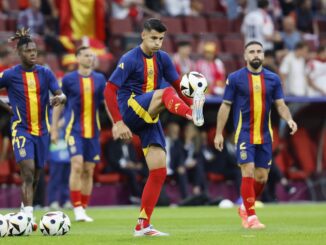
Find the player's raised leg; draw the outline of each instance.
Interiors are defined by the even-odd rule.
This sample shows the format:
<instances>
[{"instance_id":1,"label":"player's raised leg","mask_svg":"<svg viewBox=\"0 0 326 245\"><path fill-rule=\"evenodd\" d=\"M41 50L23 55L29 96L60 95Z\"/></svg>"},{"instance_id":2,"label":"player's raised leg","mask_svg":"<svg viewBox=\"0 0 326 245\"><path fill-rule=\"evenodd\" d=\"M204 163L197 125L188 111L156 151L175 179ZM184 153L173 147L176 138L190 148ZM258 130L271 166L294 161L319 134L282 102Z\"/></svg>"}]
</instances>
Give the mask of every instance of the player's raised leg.
<instances>
[{"instance_id":1,"label":"player's raised leg","mask_svg":"<svg viewBox=\"0 0 326 245\"><path fill-rule=\"evenodd\" d=\"M148 147L147 153L145 157L149 170L149 176L145 185L142 196L140 212L138 222L135 228L134 232L134 236L167 236L168 234L159 231L153 228L153 227L150 223L151 216L153 212L157 202L163 185L166 177L166 156L165 152L161 147L152 145Z\"/></svg>"}]
</instances>

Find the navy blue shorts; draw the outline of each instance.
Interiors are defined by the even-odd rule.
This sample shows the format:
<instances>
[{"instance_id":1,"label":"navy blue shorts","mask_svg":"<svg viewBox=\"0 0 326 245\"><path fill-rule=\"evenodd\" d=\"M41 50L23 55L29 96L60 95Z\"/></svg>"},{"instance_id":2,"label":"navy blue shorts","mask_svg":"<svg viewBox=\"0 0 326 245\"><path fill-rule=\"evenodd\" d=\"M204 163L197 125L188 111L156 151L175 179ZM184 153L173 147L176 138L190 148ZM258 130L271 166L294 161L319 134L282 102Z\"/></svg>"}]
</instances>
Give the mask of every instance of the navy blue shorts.
<instances>
[{"instance_id":1,"label":"navy blue shorts","mask_svg":"<svg viewBox=\"0 0 326 245\"><path fill-rule=\"evenodd\" d=\"M84 138L76 134L71 134L68 138L67 142L68 146L68 150L71 158L72 157L78 155L82 155L85 162L89 162L98 163L100 160L100 145L98 137L88 138Z\"/></svg>"},{"instance_id":2,"label":"navy blue shorts","mask_svg":"<svg viewBox=\"0 0 326 245\"><path fill-rule=\"evenodd\" d=\"M256 168L263 168L268 169L271 167L272 159L272 143L260 144L252 144L245 142L238 143L237 146L237 160L239 164L242 164L252 162L254 163Z\"/></svg>"},{"instance_id":3,"label":"navy blue shorts","mask_svg":"<svg viewBox=\"0 0 326 245\"><path fill-rule=\"evenodd\" d=\"M140 137L143 150L145 155L146 155L148 147L151 145L157 145L161 147L165 150L165 139L163 130L161 124L159 120L159 116L153 119L148 112L148 109L154 93L154 91L153 91L137 96L132 95L128 101L128 108L123 115L123 119L126 124L131 130L132 132L136 134Z\"/></svg>"},{"instance_id":4,"label":"navy blue shorts","mask_svg":"<svg viewBox=\"0 0 326 245\"><path fill-rule=\"evenodd\" d=\"M39 169L45 167L45 162L47 158L49 146L49 134L41 136L35 136L30 134L26 132L17 130L15 135L12 139L12 144L15 157L17 164L24 160L28 160L32 159L35 163L35 167Z\"/></svg>"}]
</instances>

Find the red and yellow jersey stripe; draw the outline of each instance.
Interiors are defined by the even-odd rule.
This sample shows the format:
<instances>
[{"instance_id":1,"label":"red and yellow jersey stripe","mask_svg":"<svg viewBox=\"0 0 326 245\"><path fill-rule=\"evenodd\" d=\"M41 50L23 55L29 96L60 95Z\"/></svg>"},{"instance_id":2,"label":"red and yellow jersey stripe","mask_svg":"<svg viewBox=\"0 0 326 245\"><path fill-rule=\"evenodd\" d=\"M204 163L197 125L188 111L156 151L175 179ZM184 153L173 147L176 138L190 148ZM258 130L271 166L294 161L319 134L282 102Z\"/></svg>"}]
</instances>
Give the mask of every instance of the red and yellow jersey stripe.
<instances>
[{"instance_id":1,"label":"red and yellow jersey stripe","mask_svg":"<svg viewBox=\"0 0 326 245\"><path fill-rule=\"evenodd\" d=\"M42 120L41 109L40 88L40 84L38 76L36 72L22 72L23 81L24 85L24 92L26 100L26 116L28 128L28 132L33 135L39 136L42 135Z\"/></svg>"},{"instance_id":2,"label":"red and yellow jersey stripe","mask_svg":"<svg viewBox=\"0 0 326 245\"><path fill-rule=\"evenodd\" d=\"M142 89L144 93L146 93L154 90L155 88L156 90L157 82L157 76L158 72L156 58L155 54L152 58L148 58L144 57L143 59L144 65L144 83Z\"/></svg>"},{"instance_id":3,"label":"red and yellow jersey stripe","mask_svg":"<svg viewBox=\"0 0 326 245\"><path fill-rule=\"evenodd\" d=\"M80 126L81 124L82 137L87 138L91 138L95 136L94 128L95 120L95 110L94 105L95 107L94 100L94 82L92 77L80 77L81 106L80 110L81 110L81 118Z\"/></svg>"},{"instance_id":4,"label":"red and yellow jersey stripe","mask_svg":"<svg viewBox=\"0 0 326 245\"><path fill-rule=\"evenodd\" d=\"M264 77L262 72L260 75L248 74L249 85L250 99L250 144L264 144L264 125L265 117L264 119L265 111L265 93L266 95L265 86L265 82Z\"/></svg>"}]
</instances>

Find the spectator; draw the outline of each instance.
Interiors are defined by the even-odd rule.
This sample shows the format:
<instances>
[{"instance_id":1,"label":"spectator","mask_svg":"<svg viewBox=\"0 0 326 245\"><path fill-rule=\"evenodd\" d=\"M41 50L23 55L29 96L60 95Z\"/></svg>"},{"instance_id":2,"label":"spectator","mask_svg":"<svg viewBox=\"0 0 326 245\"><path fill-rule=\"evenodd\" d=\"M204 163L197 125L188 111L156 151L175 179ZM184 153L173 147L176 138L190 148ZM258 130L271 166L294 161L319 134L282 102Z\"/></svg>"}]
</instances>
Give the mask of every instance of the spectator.
<instances>
[{"instance_id":1,"label":"spectator","mask_svg":"<svg viewBox=\"0 0 326 245\"><path fill-rule=\"evenodd\" d=\"M180 134L180 126L175 122L168 122L166 129L166 138L165 136L166 141L167 161L167 175L175 177L177 180L181 197L183 200L189 196L188 187L189 183L188 179L187 172L185 165L185 156L183 147L183 143L179 140Z\"/></svg>"},{"instance_id":2,"label":"spectator","mask_svg":"<svg viewBox=\"0 0 326 245\"><path fill-rule=\"evenodd\" d=\"M213 42L209 41L204 44L203 49L203 58L199 59L196 64L196 70L201 73L205 76L208 82L208 93L211 94L218 95L222 95L224 91L225 83L225 68L223 62L218 58L217 57L217 47L215 42Z\"/></svg>"},{"instance_id":3,"label":"spectator","mask_svg":"<svg viewBox=\"0 0 326 245\"><path fill-rule=\"evenodd\" d=\"M69 183L70 167L70 158L68 150L66 141L64 139L64 135L65 133L63 127L64 123L64 119L62 116L58 124L59 138L57 144L51 143L50 147L49 156L49 179L47 193L49 207L54 210L58 210L61 205L64 208L72 208L70 201Z\"/></svg>"},{"instance_id":4,"label":"spectator","mask_svg":"<svg viewBox=\"0 0 326 245\"><path fill-rule=\"evenodd\" d=\"M189 0L177 0L179 1L171 0L164 0L165 8L166 11L169 16L189 16L191 13L191 1Z\"/></svg>"},{"instance_id":5,"label":"spectator","mask_svg":"<svg viewBox=\"0 0 326 245\"><path fill-rule=\"evenodd\" d=\"M302 38L300 33L296 28L295 21L292 16L288 16L283 18L283 31L279 34L281 34L282 41L285 49L292 50L294 50L296 45L301 41L302 41Z\"/></svg>"},{"instance_id":6,"label":"spectator","mask_svg":"<svg viewBox=\"0 0 326 245\"><path fill-rule=\"evenodd\" d=\"M298 2L298 6L295 11L296 25L299 31L306 33L314 34L318 36L319 33L317 23L315 19L314 18L312 10L312 1L310 0L299 0Z\"/></svg>"},{"instance_id":7,"label":"spectator","mask_svg":"<svg viewBox=\"0 0 326 245\"><path fill-rule=\"evenodd\" d=\"M288 53L284 58L280 66L280 72L281 80L283 81L285 89L285 94L295 96L303 96L307 95L307 82L305 70L305 60L308 54L308 45L303 42L301 42L296 45L295 50Z\"/></svg>"},{"instance_id":8,"label":"spectator","mask_svg":"<svg viewBox=\"0 0 326 245\"><path fill-rule=\"evenodd\" d=\"M203 161L201 153L201 147L200 143L201 141L198 129L191 123L189 123L185 126L184 137L184 149L186 157L185 160L185 167L187 171L189 178L192 183L193 187L193 194L196 195L205 194L207 191L207 185Z\"/></svg>"},{"instance_id":9,"label":"spectator","mask_svg":"<svg viewBox=\"0 0 326 245\"><path fill-rule=\"evenodd\" d=\"M30 28L30 33L33 34L37 34L41 35L44 34L45 27L45 23L43 14L40 12L40 8L41 4L40 0L29 0L30 6L30 7L19 13L18 19L17 28L20 29L23 27L28 28Z\"/></svg>"},{"instance_id":10,"label":"spectator","mask_svg":"<svg viewBox=\"0 0 326 245\"><path fill-rule=\"evenodd\" d=\"M313 59L308 62L306 71L308 78L308 95L311 96L326 96L326 47L324 46L320 46L317 51L317 57Z\"/></svg>"},{"instance_id":11,"label":"spectator","mask_svg":"<svg viewBox=\"0 0 326 245\"><path fill-rule=\"evenodd\" d=\"M137 159L137 156L135 148L132 142L124 142L120 139L116 140L110 139L105 149L107 149L104 153L107 160L108 165L104 171L108 172L112 171L120 173L128 178L128 184L131 194L129 198L130 202L135 204L139 204L141 199L141 190L140 185L137 180L138 175L144 176L148 176L143 163Z\"/></svg>"},{"instance_id":12,"label":"spectator","mask_svg":"<svg viewBox=\"0 0 326 245\"><path fill-rule=\"evenodd\" d=\"M265 55L263 63L264 68L265 68L273 72L278 74L278 67L276 63L275 52L271 50L266 50L264 53Z\"/></svg>"},{"instance_id":13,"label":"spectator","mask_svg":"<svg viewBox=\"0 0 326 245\"><path fill-rule=\"evenodd\" d=\"M195 70L195 64L193 60L192 60L190 56L192 52L192 50L191 43L188 41L181 41L177 43L177 54L176 52L173 56L173 61L177 71L181 76L191 71Z\"/></svg>"},{"instance_id":14,"label":"spectator","mask_svg":"<svg viewBox=\"0 0 326 245\"><path fill-rule=\"evenodd\" d=\"M281 40L279 34L274 32L274 24L271 17L268 12L268 7L269 3L268 0L258 0L257 7L258 5L258 9L248 13L245 17L242 24L241 28L241 32L243 33L245 39L245 43L247 43L254 40L260 42L263 46L265 50L271 49L275 48L273 42Z\"/></svg>"}]
</instances>

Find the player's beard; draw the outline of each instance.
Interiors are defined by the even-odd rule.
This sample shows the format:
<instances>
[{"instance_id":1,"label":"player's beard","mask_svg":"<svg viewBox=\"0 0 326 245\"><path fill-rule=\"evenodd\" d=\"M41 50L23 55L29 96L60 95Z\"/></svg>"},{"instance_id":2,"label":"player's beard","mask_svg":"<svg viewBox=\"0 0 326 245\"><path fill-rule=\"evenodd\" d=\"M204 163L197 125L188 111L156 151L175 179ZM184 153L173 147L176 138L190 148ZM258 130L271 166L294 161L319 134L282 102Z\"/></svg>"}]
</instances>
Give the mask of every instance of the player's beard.
<instances>
[{"instance_id":1,"label":"player's beard","mask_svg":"<svg viewBox=\"0 0 326 245\"><path fill-rule=\"evenodd\" d=\"M253 59L253 60L249 62L250 66L256 70L257 69L262 65L262 60L261 60L257 58L255 59Z\"/></svg>"}]
</instances>

